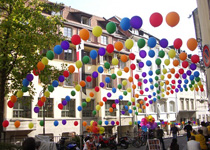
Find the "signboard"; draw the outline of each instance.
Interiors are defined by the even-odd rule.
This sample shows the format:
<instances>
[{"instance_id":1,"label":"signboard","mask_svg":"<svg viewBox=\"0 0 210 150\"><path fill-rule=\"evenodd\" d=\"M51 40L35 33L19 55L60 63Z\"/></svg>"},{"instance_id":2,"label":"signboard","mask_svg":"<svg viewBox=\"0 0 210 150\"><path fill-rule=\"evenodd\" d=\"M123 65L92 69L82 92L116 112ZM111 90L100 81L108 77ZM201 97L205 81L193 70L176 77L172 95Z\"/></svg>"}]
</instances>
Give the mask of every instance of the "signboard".
<instances>
[{"instance_id":1,"label":"signboard","mask_svg":"<svg viewBox=\"0 0 210 150\"><path fill-rule=\"evenodd\" d=\"M206 67L210 67L210 50L208 45L204 45L202 53L203 59L203 61Z\"/></svg>"},{"instance_id":2,"label":"signboard","mask_svg":"<svg viewBox=\"0 0 210 150\"><path fill-rule=\"evenodd\" d=\"M147 146L149 149L150 150L161 150L160 146L160 142L159 139L148 139L147 142Z\"/></svg>"}]
</instances>

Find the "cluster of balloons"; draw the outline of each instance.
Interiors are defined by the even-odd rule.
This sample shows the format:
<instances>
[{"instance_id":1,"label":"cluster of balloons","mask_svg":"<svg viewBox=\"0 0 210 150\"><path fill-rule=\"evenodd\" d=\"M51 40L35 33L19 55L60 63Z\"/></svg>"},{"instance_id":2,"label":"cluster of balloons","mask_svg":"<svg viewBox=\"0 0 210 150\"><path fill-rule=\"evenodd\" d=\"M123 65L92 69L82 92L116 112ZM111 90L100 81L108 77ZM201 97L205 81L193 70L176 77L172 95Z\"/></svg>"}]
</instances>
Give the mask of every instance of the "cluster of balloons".
<instances>
[{"instance_id":1,"label":"cluster of balloons","mask_svg":"<svg viewBox=\"0 0 210 150\"><path fill-rule=\"evenodd\" d=\"M105 128L100 126L102 125L102 121L100 120L97 122L93 120L90 122L90 126L89 124L88 126L86 121L82 121L84 122L82 123L85 128L86 126L86 131L89 132L91 132L96 134L100 133L98 134L103 134L105 130Z\"/></svg>"},{"instance_id":2,"label":"cluster of balloons","mask_svg":"<svg viewBox=\"0 0 210 150\"><path fill-rule=\"evenodd\" d=\"M155 129L157 127L157 123L155 121L154 117L153 117L150 115L144 118L142 118L140 125L141 125L141 129L145 132L147 132L147 129Z\"/></svg>"}]
</instances>

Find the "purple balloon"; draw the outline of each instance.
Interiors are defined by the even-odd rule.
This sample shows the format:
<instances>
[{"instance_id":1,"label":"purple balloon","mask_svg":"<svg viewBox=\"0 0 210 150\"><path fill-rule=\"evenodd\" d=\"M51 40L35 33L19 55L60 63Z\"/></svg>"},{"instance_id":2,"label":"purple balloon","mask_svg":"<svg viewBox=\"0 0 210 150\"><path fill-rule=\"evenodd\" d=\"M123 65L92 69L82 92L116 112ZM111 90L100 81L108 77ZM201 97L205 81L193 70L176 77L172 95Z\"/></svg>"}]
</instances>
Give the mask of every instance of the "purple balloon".
<instances>
[{"instance_id":1,"label":"purple balloon","mask_svg":"<svg viewBox=\"0 0 210 150\"><path fill-rule=\"evenodd\" d=\"M183 80L184 78L185 80L187 76L184 72L182 75Z\"/></svg>"},{"instance_id":2,"label":"purple balloon","mask_svg":"<svg viewBox=\"0 0 210 150\"><path fill-rule=\"evenodd\" d=\"M115 103L118 104L119 102L118 98L117 100L116 98Z\"/></svg>"},{"instance_id":3,"label":"purple balloon","mask_svg":"<svg viewBox=\"0 0 210 150\"><path fill-rule=\"evenodd\" d=\"M34 107L34 112L37 113L39 112L39 107Z\"/></svg>"},{"instance_id":4,"label":"purple balloon","mask_svg":"<svg viewBox=\"0 0 210 150\"><path fill-rule=\"evenodd\" d=\"M139 53L139 55L141 58L145 58L147 54L145 50L141 50Z\"/></svg>"},{"instance_id":5,"label":"purple balloon","mask_svg":"<svg viewBox=\"0 0 210 150\"><path fill-rule=\"evenodd\" d=\"M148 92L149 90L149 88L145 88L145 91Z\"/></svg>"},{"instance_id":6,"label":"purple balloon","mask_svg":"<svg viewBox=\"0 0 210 150\"><path fill-rule=\"evenodd\" d=\"M178 83L181 84L182 82L182 80L178 80Z\"/></svg>"},{"instance_id":7,"label":"purple balloon","mask_svg":"<svg viewBox=\"0 0 210 150\"><path fill-rule=\"evenodd\" d=\"M147 128L151 128L151 125L149 124L146 125Z\"/></svg>"},{"instance_id":8,"label":"purple balloon","mask_svg":"<svg viewBox=\"0 0 210 150\"><path fill-rule=\"evenodd\" d=\"M192 72L189 70L186 72L188 76L190 76Z\"/></svg>"},{"instance_id":9,"label":"purple balloon","mask_svg":"<svg viewBox=\"0 0 210 150\"><path fill-rule=\"evenodd\" d=\"M115 125L115 121L111 121L111 125Z\"/></svg>"},{"instance_id":10,"label":"purple balloon","mask_svg":"<svg viewBox=\"0 0 210 150\"><path fill-rule=\"evenodd\" d=\"M70 46L68 41L62 41L61 44L62 49L66 50L69 49Z\"/></svg>"},{"instance_id":11,"label":"purple balloon","mask_svg":"<svg viewBox=\"0 0 210 150\"><path fill-rule=\"evenodd\" d=\"M144 79L143 81L146 85L148 81L147 80L147 79Z\"/></svg>"},{"instance_id":12,"label":"purple balloon","mask_svg":"<svg viewBox=\"0 0 210 150\"><path fill-rule=\"evenodd\" d=\"M166 48L168 45L168 40L164 38L160 40L159 43L162 48Z\"/></svg>"},{"instance_id":13,"label":"purple balloon","mask_svg":"<svg viewBox=\"0 0 210 150\"><path fill-rule=\"evenodd\" d=\"M153 100L150 100L149 103L152 104L153 102Z\"/></svg>"},{"instance_id":14,"label":"purple balloon","mask_svg":"<svg viewBox=\"0 0 210 150\"><path fill-rule=\"evenodd\" d=\"M133 16L130 21L131 28L132 27L136 29L142 28L141 27L143 23L143 19L142 21L141 17L137 16Z\"/></svg>"},{"instance_id":15,"label":"purple balloon","mask_svg":"<svg viewBox=\"0 0 210 150\"><path fill-rule=\"evenodd\" d=\"M121 112L124 116L125 113L126 112L122 110Z\"/></svg>"},{"instance_id":16,"label":"purple balloon","mask_svg":"<svg viewBox=\"0 0 210 150\"><path fill-rule=\"evenodd\" d=\"M148 94L148 98L151 98L153 96L149 95Z\"/></svg>"},{"instance_id":17,"label":"purple balloon","mask_svg":"<svg viewBox=\"0 0 210 150\"><path fill-rule=\"evenodd\" d=\"M140 68L143 68L144 67L144 63L143 62L139 62L139 64L138 64Z\"/></svg>"},{"instance_id":18,"label":"purple balloon","mask_svg":"<svg viewBox=\"0 0 210 150\"><path fill-rule=\"evenodd\" d=\"M181 87L180 83L179 85L177 85L178 88L182 88Z\"/></svg>"},{"instance_id":19,"label":"purple balloon","mask_svg":"<svg viewBox=\"0 0 210 150\"><path fill-rule=\"evenodd\" d=\"M103 82L100 82L100 86L102 89L105 85Z\"/></svg>"},{"instance_id":20,"label":"purple balloon","mask_svg":"<svg viewBox=\"0 0 210 150\"><path fill-rule=\"evenodd\" d=\"M31 74L27 74L26 79L31 82L33 79L35 77Z\"/></svg>"},{"instance_id":21,"label":"purple balloon","mask_svg":"<svg viewBox=\"0 0 210 150\"><path fill-rule=\"evenodd\" d=\"M62 124L65 125L66 125L67 121L66 123L66 120L62 120Z\"/></svg>"},{"instance_id":22,"label":"purple balloon","mask_svg":"<svg viewBox=\"0 0 210 150\"><path fill-rule=\"evenodd\" d=\"M98 53L100 56L104 56L106 53L106 49L102 47L100 49L99 47Z\"/></svg>"},{"instance_id":23,"label":"purple balloon","mask_svg":"<svg viewBox=\"0 0 210 150\"><path fill-rule=\"evenodd\" d=\"M191 71L192 70L195 70L197 68L196 64L192 63L190 66Z\"/></svg>"},{"instance_id":24,"label":"purple balloon","mask_svg":"<svg viewBox=\"0 0 210 150\"><path fill-rule=\"evenodd\" d=\"M179 89L176 88L175 91L177 94L179 91Z\"/></svg>"},{"instance_id":25,"label":"purple balloon","mask_svg":"<svg viewBox=\"0 0 210 150\"><path fill-rule=\"evenodd\" d=\"M109 91L107 94L107 97L111 97L111 93Z\"/></svg>"},{"instance_id":26,"label":"purple balloon","mask_svg":"<svg viewBox=\"0 0 210 150\"><path fill-rule=\"evenodd\" d=\"M65 80L65 77L62 75L60 75L58 79L61 83L62 82Z\"/></svg>"},{"instance_id":27,"label":"purple balloon","mask_svg":"<svg viewBox=\"0 0 210 150\"><path fill-rule=\"evenodd\" d=\"M67 105L67 101L65 100L63 100L62 103L62 105L65 105L63 106Z\"/></svg>"},{"instance_id":28,"label":"purple balloon","mask_svg":"<svg viewBox=\"0 0 210 150\"><path fill-rule=\"evenodd\" d=\"M97 78L98 76L98 72L94 71L92 74L93 79L94 78Z\"/></svg>"},{"instance_id":29,"label":"purple balloon","mask_svg":"<svg viewBox=\"0 0 210 150\"><path fill-rule=\"evenodd\" d=\"M146 77L147 73L145 72L143 72L142 75L142 77Z\"/></svg>"}]
</instances>

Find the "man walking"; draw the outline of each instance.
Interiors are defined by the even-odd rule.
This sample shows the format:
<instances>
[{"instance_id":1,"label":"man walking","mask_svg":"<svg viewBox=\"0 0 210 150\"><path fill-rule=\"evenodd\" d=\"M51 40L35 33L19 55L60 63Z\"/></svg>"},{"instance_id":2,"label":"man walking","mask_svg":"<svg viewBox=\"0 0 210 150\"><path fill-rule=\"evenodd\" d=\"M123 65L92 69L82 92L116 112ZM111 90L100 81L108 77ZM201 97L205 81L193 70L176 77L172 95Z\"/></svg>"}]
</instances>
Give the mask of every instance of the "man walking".
<instances>
[{"instance_id":1,"label":"man walking","mask_svg":"<svg viewBox=\"0 0 210 150\"><path fill-rule=\"evenodd\" d=\"M191 137L192 126L190 125L191 123L192 122L188 121L188 126L187 124L184 128L184 131L187 132L187 139L189 142L189 138Z\"/></svg>"},{"instance_id":2,"label":"man walking","mask_svg":"<svg viewBox=\"0 0 210 150\"><path fill-rule=\"evenodd\" d=\"M166 150L165 147L164 142L162 137L164 136L164 132L161 128L160 130L160 126L158 126L157 129L157 137L160 141L162 144L162 149L165 150Z\"/></svg>"},{"instance_id":3,"label":"man walking","mask_svg":"<svg viewBox=\"0 0 210 150\"><path fill-rule=\"evenodd\" d=\"M179 131L177 127L176 128L175 124L173 124L170 131L170 135L172 132L173 138L173 139L177 139L177 132L179 136Z\"/></svg>"}]
</instances>

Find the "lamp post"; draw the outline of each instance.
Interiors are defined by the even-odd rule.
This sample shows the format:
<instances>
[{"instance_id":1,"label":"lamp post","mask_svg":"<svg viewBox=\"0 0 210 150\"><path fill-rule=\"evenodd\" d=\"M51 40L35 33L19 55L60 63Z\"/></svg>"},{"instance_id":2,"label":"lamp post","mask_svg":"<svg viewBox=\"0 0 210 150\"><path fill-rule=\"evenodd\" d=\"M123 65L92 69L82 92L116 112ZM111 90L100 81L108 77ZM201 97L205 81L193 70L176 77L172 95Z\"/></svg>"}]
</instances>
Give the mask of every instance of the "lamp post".
<instances>
[{"instance_id":1,"label":"lamp post","mask_svg":"<svg viewBox=\"0 0 210 150\"><path fill-rule=\"evenodd\" d=\"M44 102L43 109L43 135L45 135L45 104ZM39 96L40 98L41 96L44 92L43 93L44 90L44 89L40 91Z\"/></svg>"}]
</instances>

